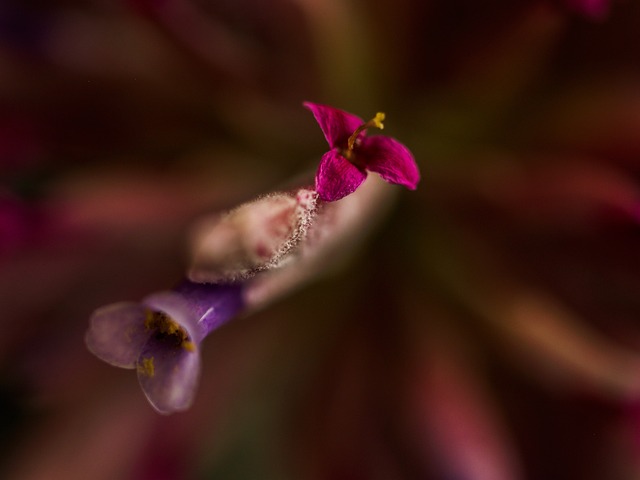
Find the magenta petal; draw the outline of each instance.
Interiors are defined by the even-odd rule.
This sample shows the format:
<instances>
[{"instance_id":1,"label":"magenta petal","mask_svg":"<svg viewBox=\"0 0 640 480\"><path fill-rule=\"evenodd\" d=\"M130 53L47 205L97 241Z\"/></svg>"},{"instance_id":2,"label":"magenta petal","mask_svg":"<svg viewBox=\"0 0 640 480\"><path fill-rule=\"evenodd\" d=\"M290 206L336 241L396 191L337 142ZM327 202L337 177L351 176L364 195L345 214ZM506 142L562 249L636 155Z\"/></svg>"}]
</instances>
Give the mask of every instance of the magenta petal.
<instances>
[{"instance_id":1,"label":"magenta petal","mask_svg":"<svg viewBox=\"0 0 640 480\"><path fill-rule=\"evenodd\" d=\"M168 414L188 409L191 405L198 385L200 374L200 357L197 349L192 351L176 345L164 338L152 337L146 345L137 362L137 370L139 383L149 402L159 413Z\"/></svg>"},{"instance_id":2,"label":"magenta petal","mask_svg":"<svg viewBox=\"0 0 640 480\"><path fill-rule=\"evenodd\" d=\"M401 143L392 138L384 136L373 136L366 138L360 148L359 159L364 162L367 170L378 173L383 179L390 183L402 185L412 190L416 189L418 183L420 179L420 174L414 158L410 151Z\"/></svg>"},{"instance_id":3,"label":"magenta petal","mask_svg":"<svg viewBox=\"0 0 640 480\"><path fill-rule=\"evenodd\" d=\"M354 192L367 176L366 172L360 170L341 155L338 151L334 149L323 155L319 168L316 174L316 190L321 200L329 202L338 200Z\"/></svg>"},{"instance_id":4,"label":"magenta petal","mask_svg":"<svg viewBox=\"0 0 640 480\"><path fill-rule=\"evenodd\" d=\"M305 102L302 104L312 112L331 148L346 148L348 139L355 131L359 127L364 123L362 119L357 116L336 108L325 105L322 105L309 102Z\"/></svg>"},{"instance_id":5,"label":"magenta petal","mask_svg":"<svg viewBox=\"0 0 640 480\"><path fill-rule=\"evenodd\" d=\"M134 368L140 354L151 333L145 328L146 309L140 304L128 302L122 302L102 307L95 311L90 319L90 325L85 337L86 344L90 351L98 357L111 365L126 368Z\"/></svg>"}]
</instances>

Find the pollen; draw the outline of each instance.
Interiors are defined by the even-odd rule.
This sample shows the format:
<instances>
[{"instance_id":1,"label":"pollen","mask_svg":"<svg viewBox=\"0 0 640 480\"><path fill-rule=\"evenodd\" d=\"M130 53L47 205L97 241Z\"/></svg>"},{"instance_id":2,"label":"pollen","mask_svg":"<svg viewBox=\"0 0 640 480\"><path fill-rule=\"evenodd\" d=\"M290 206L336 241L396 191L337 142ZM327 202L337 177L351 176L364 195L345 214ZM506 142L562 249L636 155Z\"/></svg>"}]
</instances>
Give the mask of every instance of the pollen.
<instances>
[{"instance_id":1,"label":"pollen","mask_svg":"<svg viewBox=\"0 0 640 480\"><path fill-rule=\"evenodd\" d=\"M194 343L190 338L186 330L165 313L156 311L148 311L145 320L145 328L154 332L157 338L161 338L183 348L188 351L193 352L196 348Z\"/></svg>"},{"instance_id":2,"label":"pollen","mask_svg":"<svg viewBox=\"0 0 640 480\"><path fill-rule=\"evenodd\" d=\"M148 358L143 358L141 363L138 366L138 372L149 377L153 377L155 373L154 357L150 357Z\"/></svg>"},{"instance_id":3,"label":"pollen","mask_svg":"<svg viewBox=\"0 0 640 480\"><path fill-rule=\"evenodd\" d=\"M384 129L384 126L382 122L385 120L385 114L382 112L377 112L374 118L370 121L374 127L378 128L379 129Z\"/></svg>"}]
</instances>

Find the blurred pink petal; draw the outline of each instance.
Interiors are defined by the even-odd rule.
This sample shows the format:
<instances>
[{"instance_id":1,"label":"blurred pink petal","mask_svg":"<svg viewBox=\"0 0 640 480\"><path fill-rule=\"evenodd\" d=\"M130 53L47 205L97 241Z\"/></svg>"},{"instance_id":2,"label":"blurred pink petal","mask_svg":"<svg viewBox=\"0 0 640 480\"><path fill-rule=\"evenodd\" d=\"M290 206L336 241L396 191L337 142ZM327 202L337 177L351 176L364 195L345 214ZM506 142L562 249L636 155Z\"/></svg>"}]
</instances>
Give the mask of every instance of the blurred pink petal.
<instances>
[{"instance_id":1,"label":"blurred pink petal","mask_svg":"<svg viewBox=\"0 0 640 480\"><path fill-rule=\"evenodd\" d=\"M410 371L408 390L409 398L405 415L415 442L416 453L424 458L425 466L434 463L434 467L443 478L462 478L470 480L516 480L522 478L518 457L497 405L491 397L487 386L480 383L478 367L474 367L471 359L451 333L430 330L416 337L414 343L421 351L415 353L415 364Z\"/></svg>"},{"instance_id":2,"label":"blurred pink petal","mask_svg":"<svg viewBox=\"0 0 640 480\"><path fill-rule=\"evenodd\" d=\"M640 354L621 345L617 345L598 333L553 299L537 293L525 291L515 295L494 312L487 311L489 321L494 323L504 342L504 346L512 355L516 355L529 368L541 375L541 380L559 388L578 388L600 395L604 398L616 400L628 400L640 396Z\"/></svg>"},{"instance_id":3,"label":"blurred pink petal","mask_svg":"<svg viewBox=\"0 0 640 480\"><path fill-rule=\"evenodd\" d=\"M502 165L497 165L490 170L479 172L475 179L475 186L484 197L512 215L514 222L531 225L547 225L561 229L571 229L583 224L594 225L598 220L618 217L634 222L640 221L640 184L622 170L613 166L586 160L582 161L571 158L544 158L537 164L526 166L518 166L507 161Z\"/></svg>"},{"instance_id":4,"label":"blurred pink petal","mask_svg":"<svg viewBox=\"0 0 640 480\"><path fill-rule=\"evenodd\" d=\"M577 11L595 19L601 19L605 17L608 12L610 3L611 0L566 0L568 5Z\"/></svg>"}]
</instances>

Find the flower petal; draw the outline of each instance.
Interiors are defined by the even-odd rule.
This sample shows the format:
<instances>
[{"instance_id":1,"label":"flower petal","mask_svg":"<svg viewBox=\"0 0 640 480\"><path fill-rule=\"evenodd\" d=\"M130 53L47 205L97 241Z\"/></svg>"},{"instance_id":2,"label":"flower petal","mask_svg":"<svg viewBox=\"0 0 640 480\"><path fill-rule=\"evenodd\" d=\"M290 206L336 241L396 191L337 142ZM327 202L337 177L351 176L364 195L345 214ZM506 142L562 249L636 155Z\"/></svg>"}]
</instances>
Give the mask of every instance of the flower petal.
<instances>
[{"instance_id":1,"label":"flower petal","mask_svg":"<svg viewBox=\"0 0 640 480\"><path fill-rule=\"evenodd\" d=\"M354 133L357 128L361 126L364 122L360 117L336 108L330 106L317 104L309 102L304 102L303 105L312 112L331 148L346 148L348 138Z\"/></svg>"},{"instance_id":2,"label":"flower petal","mask_svg":"<svg viewBox=\"0 0 640 480\"><path fill-rule=\"evenodd\" d=\"M412 190L415 190L420 179L420 174L414 158L409 149L396 140L389 137L379 135L377 136L367 137L360 146L359 157L364 163L367 169L377 173L385 180L390 183L402 185Z\"/></svg>"},{"instance_id":3,"label":"flower petal","mask_svg":"<svg viewBox=\"0 0 640 480\"><path fill-rule=\"evenodd\" d=\"M342 156L335 148L323 155L319 168L316 174L316 190L321 200L331 202L342 198L354 192L367 176L366 172L359 169Z\"/></svg>"},{"instance_id":4,"label":"flower petal","mask_svg":"<svg viewBox=\"0 0 640 480\"><path fill-rule=\"evenodd\" d=\"M188 409L192 404L200 376L200 357L197 349L192 351L178 346L162 337L152 337L145 346L137 362L137 370L139 383L149 402L160 414L168 414Z\"/></svg>"},{"instance_id":5,"label":"flower petal","mask_svg":"<svg viewBox=\"0 0 640 480\"><path fill-rule=\"evenodd\" d=\"M146 309L140 304L129 302L121 302L102 307L95 311L90 319L90 325L85 337L86 344L90 351L104 361L112 365L124 368L134 368L137 359L150 336L150 332L145 327Z\"/></svg>"}]
</instances>

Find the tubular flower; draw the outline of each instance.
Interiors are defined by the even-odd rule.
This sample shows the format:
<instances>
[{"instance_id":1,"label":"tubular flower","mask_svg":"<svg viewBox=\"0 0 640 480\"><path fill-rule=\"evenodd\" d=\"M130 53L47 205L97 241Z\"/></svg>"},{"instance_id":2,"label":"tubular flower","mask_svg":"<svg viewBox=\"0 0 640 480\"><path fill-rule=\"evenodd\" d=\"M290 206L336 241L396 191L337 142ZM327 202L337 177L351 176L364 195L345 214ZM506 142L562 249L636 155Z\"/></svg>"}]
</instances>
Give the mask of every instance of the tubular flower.
<instances>
[{"instance_id":1,"label":"tubular flower","mask_svg":"<svg viewBox=\"0 0 640 480\"><path fill-rule=\"evenodd\" d=\"M405 146L393 138L382 135L367 137L366 130L370 128L383 128L384 114L378 112L373 119L366 122L352 114L329 106L306 102L303 105L312 112L331 148L323 157L315 177L316 189L320 199L328 202L338 200L354 192L367 177L367 171L377 172L386 182L402 185L414 191L421 177L413 155Z\"/></svg>"},{"instance_id":2,"label":"tubular flower","mask_svg":"<svg viewBox=\"0 0 640 480\"><path fill-rule=\"evenodd\" d=\"M207 335L231 318L243 308L242 285L226 285L198 284L185 281L171 291L159 292L146 297L140 303L121 302L101 307L93 313L86 336L86 343L91 352L109 364L123 368L136 369L139 382L148 400L159 413L167 414L188 409L192 402L198 384L200 373L199 345Z\"/></svg>"},{"instance_id":3,"label":"tubular flower","mask_svg":"<svg viewBox=\"0 0 640 480\"><path fill-rule=\"evenodd\" d=\"M274 193L245 204L227 213L206 219L195 230L192 245L192 264L185 280L172 290L153 294L138 302L119 302L99 308L92 314L85 340L89 350L102 360L114 366L136 370L139 383L150 403L161 415L187 410L193 402L200 375L199 345L207 335L240 312L255 311L315 276L342 258L385 210L392 188L379 179L373 178L342 203L317 203L317 192L305 188L283 193Z\"/></svg>"}]
</instances>

